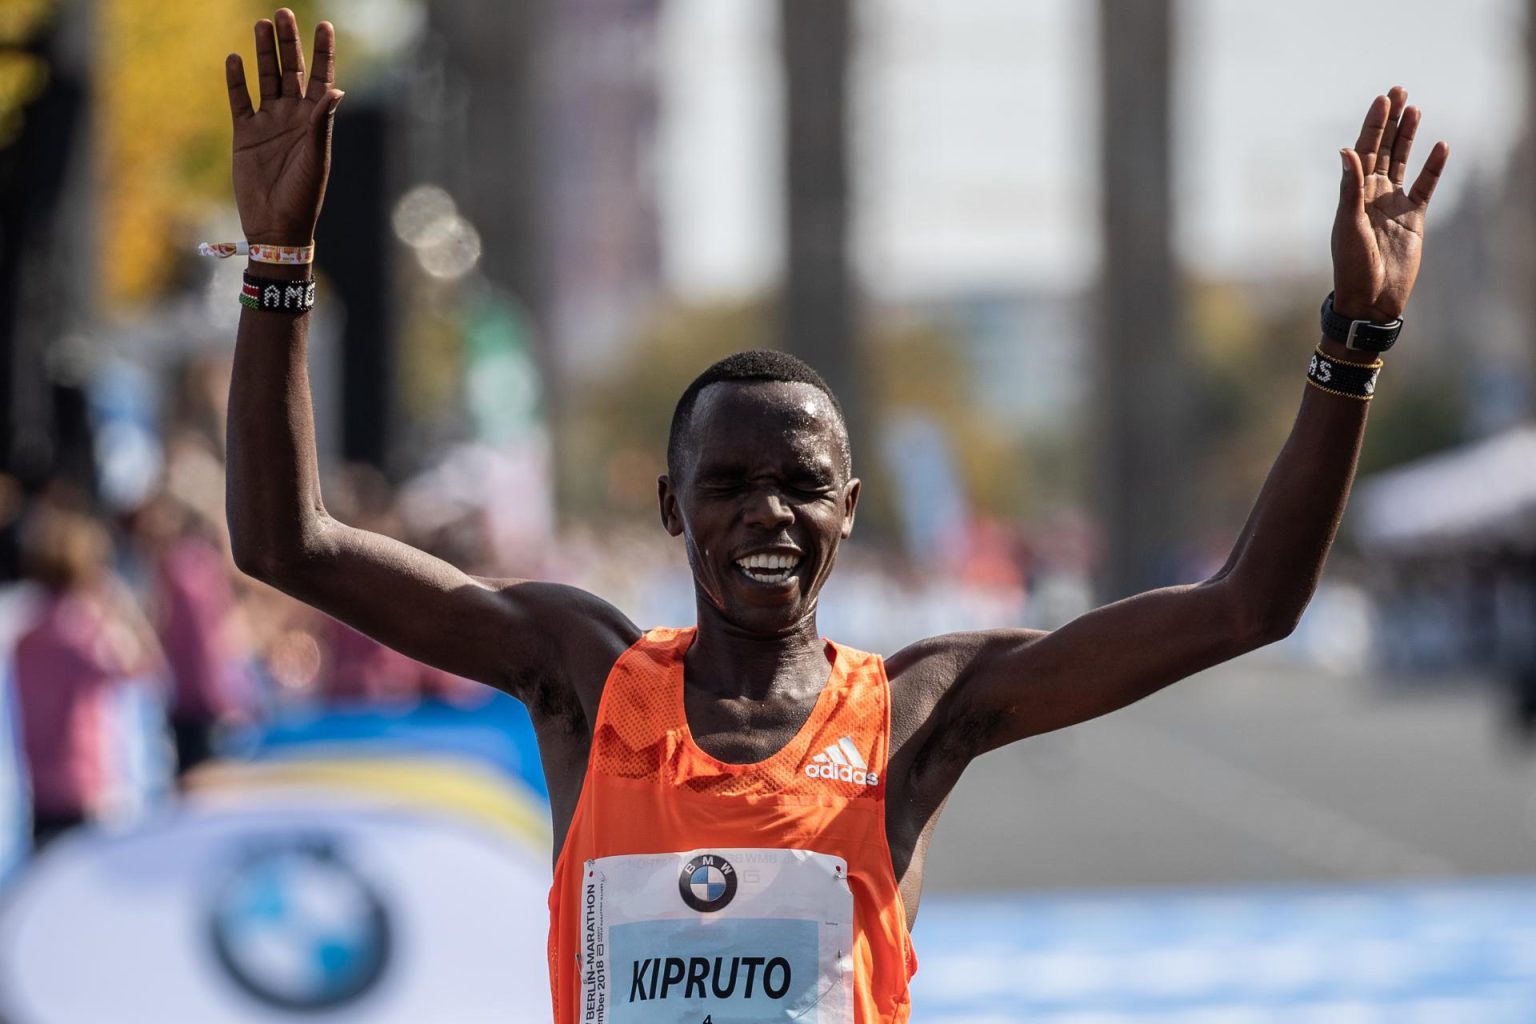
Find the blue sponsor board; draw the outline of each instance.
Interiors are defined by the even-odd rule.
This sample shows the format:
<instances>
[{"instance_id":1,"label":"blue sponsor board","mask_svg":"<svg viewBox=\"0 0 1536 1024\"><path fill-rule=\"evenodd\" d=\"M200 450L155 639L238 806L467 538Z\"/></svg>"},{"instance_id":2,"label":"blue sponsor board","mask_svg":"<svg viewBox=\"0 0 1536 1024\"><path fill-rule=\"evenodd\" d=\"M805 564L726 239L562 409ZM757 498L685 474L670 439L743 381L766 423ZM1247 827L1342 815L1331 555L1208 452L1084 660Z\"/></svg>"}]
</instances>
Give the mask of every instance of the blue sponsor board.
<instances>
[{"instance_id":1,"label":"blue sponsor board","mask_svg":"<svg viewBox=\"0 0 1536 1024\"><path fill-rule=\"evenodd\" d=\"M482 761L523 782L543 800L549 798L531 722L524 704L509 696L497 693L484 703L468 709L428 701L404 711L358 704L350 707L328 707L310 712L290 712L269 725L247 731L237 739L233 753L262 760L313 756L318 748L353 754L399 753L404 754L440 753Z\"/></svg>"},{"instance_id":2,"label":"blue sponsor board","mask_svg":"<svg viewBox=\"0 0 1536 1024\"><path fill-rule=\"evenodd\" d=\"M23 763L18 721L15 712L9 658L0 662L0 885L4 884L30 850L30 801Z\"/></svg>"},{"instance_id":3,"label":"blue sponsor board","mask_svg":"<svg viewBox=\"0 0 1536 1024\"><path fill-rule=\"evenodd\" d=\"M817 1020L813 1009L818 1002L818 930L815 921L717 918L705 925L684 919L615 925L609 929L611 975L608 1019L615 1024L697 1024L708 1016L714 1024L757 1024L765 1020Z\"/></svg>"},{"instance_id":4,"label":"blue sponsor board","mask_svg":"<svg viewBox=\"0 0 1536 1024\"><path fill-rule=\"evenodd\" d=\"M925 900L914 936L922 965L914 982L914 1019L934 1024L998 1024L1002 1022L1124 1024L1156 1022L1452 1022L1456 1024L1529 1024L1536 1019L1536 878L1416 884L1401 883L1153 892L1098 892Z\"/></svg>"}]
</instances>

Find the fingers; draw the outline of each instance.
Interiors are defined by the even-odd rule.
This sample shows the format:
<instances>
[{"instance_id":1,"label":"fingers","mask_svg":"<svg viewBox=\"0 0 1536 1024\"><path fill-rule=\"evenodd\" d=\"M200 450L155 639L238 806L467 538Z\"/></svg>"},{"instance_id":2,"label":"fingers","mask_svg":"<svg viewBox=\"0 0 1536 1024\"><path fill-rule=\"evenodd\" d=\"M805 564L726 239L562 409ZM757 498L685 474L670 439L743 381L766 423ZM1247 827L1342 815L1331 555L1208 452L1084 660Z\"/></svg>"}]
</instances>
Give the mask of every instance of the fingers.
<instances>
[{"instance_id":1,"label":"fingers","mask_svg":"<svg viewBox=\"0 0 1536 1024\"><path fill-rule=\"evenodd\" d=\"M1395 186L1402 187L1405 178L1407 165L1415 136L1421 120L1421 111L1415 107L1407 107L1404 111L1391 152L1388 177Z\"/></svg>"},{"instance_id":2,"label":"fingers","mask_svg":"<svg viewBox=\"0 0 1536 1024\"><path fill-rule=\"evenodd\" d=\"M260 19L255 26L255 37L258 68L259 94L263 102L278 98L281 94L281 78L278 59L277 41L273 22L268 19Z\"/></svg>"},{"instance_id":3,"label":"fingers","mask_svg":"<svg viewBox=\"0 0 1536 1024\"><path fill-rule=\"evenodd\" d=\"M335 72L335 32L331 23L323 21L316 26L313 48L313 65L307 88L306 97L310 100L318 103L333 91Z\"/></svg>"},{"instance_id":4,"label":"fingers","mask_svg":"<svg viewBox=\"0 0 1536 1024\"><path fill-rule=\"evenodd\" d=\"M1407 90L1399 86L1394 86L1388 92L1389 106L1388 117L1381 136L1375 158L1369 172L1385 176L1389 173L1393 148L1399 131L1400 120L1406 104Z\"/></svg>"},{"instance_id":5,"label":"fingers","mask_svg":"<svg viewBox=\"0 0 1536 1024\"><path fill-rule=\"evenodd\" d=\"M1366 175L1372 173L1375 158L1390 110L1390 99L1386 96L1376 96L1369 108L1354 148Z\"/></svg>"},{"instance_id":6,"label":"fingers","mask_svg":"<svg viewBox=\"0 0 1536 1024\"><path fill-rule=\"evenodd\" d=\"M316 100L310 115L310 125L318 130L335 112L345 94L344 92L332 88Z\"/></svg>"},{"instance_id":7,"label":"fingers","mask_svg":"<svg viewBox=\"0 0 1536 1024\"><path fill-rule=\"evenodd\" d=\"M1429 155L1423 168L1414 183L1409 193L1410 200L1422 207L1428 204L1439 181L1448 160L1449 152L1449 145L1442 141L1436 143Z\"/></svg>"},{"instance_id":8,"label":"fingers","mask_svg":"<svg viewBox=\"0 0 1536 1024\"><path fill-rule=\"evenodd\" d=\"M233 118L238 119L251 116L253 111L251 98L248 91L242 59L238 54L231 53L226 59L226 82L231 113Z\"/></svg>"},{"instance_id":9,"label":"fingers","mask_svg":"<svg viewBox=\"0 0 1536 1024\"><path fill-rule=\"evenodd\" d=\"M282 60L281 95L289 97L301 96L304 88L305 64L296 16L291 10L284 8L278 11L275 17L279 51Z\"/></svg>"},{"instance_id":10,"label":"fingers","mask_svg":"<svg viewBox=\"0 0 1536 1024\"><path fill-rule=\"evenodd\" d=\"M1359 212L1363 206L1364 170L1358 153L1352 149L1342 149L1340 153L1343 165L1340 192L1339 214L1341 217Z\"/></svg>"},{"instance_id":11,"label":"fingers","mask_svg":"<svg viewBox=\"0 0 1536 1024\"><path fill-rule=\"evenodd\" d=\"M256 23L255 30L260 95L263 102L280 98L305 96L318 104L334 91L335 33L330 22L321 22L315 30L314 51L315 69L307 84L305 80L305 63L296 16L291 9L283 8L277 11L274 19L262 19ZM234 70L227 70L227 82L231 90L232 111L236 103ZM232 57L234 67L239 68L239 57ZM248 94L244 112L250 112ZM242 71L240 87L243 95L244 85Z\"/></svg>"}]
</instances>

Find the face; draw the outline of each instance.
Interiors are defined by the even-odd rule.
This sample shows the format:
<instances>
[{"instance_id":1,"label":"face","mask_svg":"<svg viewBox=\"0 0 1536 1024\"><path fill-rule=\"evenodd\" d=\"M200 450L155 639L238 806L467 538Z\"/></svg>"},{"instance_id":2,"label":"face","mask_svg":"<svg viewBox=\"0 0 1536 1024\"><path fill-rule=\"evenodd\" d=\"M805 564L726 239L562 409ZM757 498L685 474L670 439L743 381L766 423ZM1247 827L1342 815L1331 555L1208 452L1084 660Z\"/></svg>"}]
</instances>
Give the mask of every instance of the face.
<instances>
[{"instance_id":1,"label":"face","mask_svg":"<svg viewBox=\"0 0 1536 1024\"><path fill-rule=\"evenodd\" d=\"M754 633L773 634L789 632L814 614L816 598L834 564L838 546L851 532L860 484L844 468L845 439L835 411L825 394L810 385L784 382L715 383L699 394L676 478L664 475L658 480L663 523L671 535L683 536L699 600L733 625Z\"/></svg>"}]
</instances>

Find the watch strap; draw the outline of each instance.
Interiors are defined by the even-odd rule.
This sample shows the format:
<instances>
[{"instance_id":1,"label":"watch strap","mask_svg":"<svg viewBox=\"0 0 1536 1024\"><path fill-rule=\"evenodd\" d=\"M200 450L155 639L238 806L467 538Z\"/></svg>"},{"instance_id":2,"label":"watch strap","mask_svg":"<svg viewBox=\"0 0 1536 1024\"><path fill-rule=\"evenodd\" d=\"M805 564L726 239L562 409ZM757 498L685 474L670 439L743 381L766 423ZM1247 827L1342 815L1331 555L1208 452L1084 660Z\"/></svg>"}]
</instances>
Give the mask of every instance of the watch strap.
<instances>
[{"instance_id":1,"label":"watch strap","mask_svg":"<svg viewBox=\"0 0 1536 1024\"><path fill-rule=\"evenodd\" d=\"M1335 311L1333 307L1334 292L1330 292L1323 302L1321 310L1321 326L1323 335L1353 351L1378 353L1387 351L1395 344L1404 322L1401 317L1387 323L1351 319Z\"/></svg>"}]
</instances>

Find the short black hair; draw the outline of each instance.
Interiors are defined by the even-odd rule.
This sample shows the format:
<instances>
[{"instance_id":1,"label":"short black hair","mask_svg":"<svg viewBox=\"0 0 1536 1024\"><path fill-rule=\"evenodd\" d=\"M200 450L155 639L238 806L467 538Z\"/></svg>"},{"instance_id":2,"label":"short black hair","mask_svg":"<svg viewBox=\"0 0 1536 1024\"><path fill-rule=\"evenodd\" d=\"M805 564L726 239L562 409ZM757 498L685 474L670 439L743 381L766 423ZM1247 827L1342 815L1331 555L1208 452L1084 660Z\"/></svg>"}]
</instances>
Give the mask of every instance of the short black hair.
<instances>
[{"instance_id":1,"label":"short black hair","mask_svg":"<svg viewBox=\"0 0 1536 1024\"><path fill-rule=\"evenodd\" d=\"M738 352L716 361L695 378L684 391L676 406L670 426L667 450L668 471L675 473L688 434L693 412L700 394L711 384L726 382L779 382L808 384L826 395L836 415L841 430L842 468L846 474L851 472L851 456L845 415L836 396L818 372L803 360L782 351L761 349Z\"/></svg>"}]
</instances>

